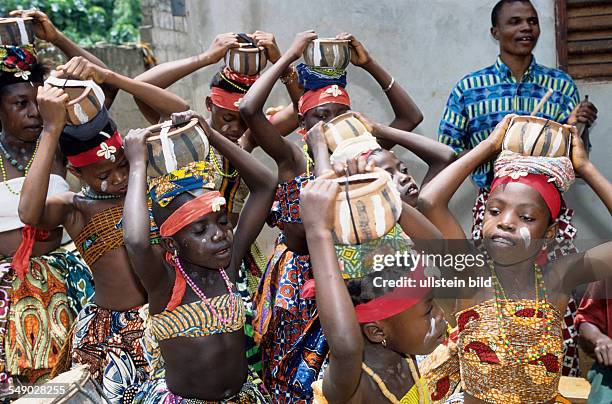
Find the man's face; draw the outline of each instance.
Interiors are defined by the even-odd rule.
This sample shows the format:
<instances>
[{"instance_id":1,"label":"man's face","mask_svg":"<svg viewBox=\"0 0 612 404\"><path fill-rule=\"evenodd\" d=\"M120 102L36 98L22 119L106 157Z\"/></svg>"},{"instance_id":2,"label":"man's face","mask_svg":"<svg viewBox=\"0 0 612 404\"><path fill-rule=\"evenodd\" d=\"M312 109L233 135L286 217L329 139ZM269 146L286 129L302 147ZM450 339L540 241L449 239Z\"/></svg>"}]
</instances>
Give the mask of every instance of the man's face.
<instances>
[{"instance_id":1,"label":"man's face","mask_svg":"<svg viewBox=\"0 0 612 404\"><path fill-rule=\"evenodd\" d=\"M500 47L500 52L516 56L526 56L530 55L535 47L540 34L539 20L536 12L532 5L528 2L516 2L504 4L501 8L498 17L496 26L491 28L491 32L494 38L499 41Z\"/></svg>"}]
</instances>

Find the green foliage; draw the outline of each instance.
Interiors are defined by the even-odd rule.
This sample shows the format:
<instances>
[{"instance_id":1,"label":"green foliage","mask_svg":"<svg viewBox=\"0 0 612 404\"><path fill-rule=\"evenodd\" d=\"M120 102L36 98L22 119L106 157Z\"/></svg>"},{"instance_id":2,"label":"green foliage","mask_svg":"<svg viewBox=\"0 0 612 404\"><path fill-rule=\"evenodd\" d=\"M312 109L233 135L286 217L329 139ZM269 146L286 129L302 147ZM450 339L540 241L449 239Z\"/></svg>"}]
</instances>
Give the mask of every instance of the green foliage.
<instances>
[{"instance_id":1,"label":"green foliage","mask_svg":"<svg viewBox=\"0 0 612 404\"><path fill-rule=\"evenodd\" d=\"M114 44L119 44L127 42L134 42L139 40L139 27L141 23L141 17L140 0L2 0L0 7L0 16L5 16L14 9L27 9L35 7L45 12L58 29L80 45L89 46L99 42L104 42Z\"/></svg>"}]
</instances>

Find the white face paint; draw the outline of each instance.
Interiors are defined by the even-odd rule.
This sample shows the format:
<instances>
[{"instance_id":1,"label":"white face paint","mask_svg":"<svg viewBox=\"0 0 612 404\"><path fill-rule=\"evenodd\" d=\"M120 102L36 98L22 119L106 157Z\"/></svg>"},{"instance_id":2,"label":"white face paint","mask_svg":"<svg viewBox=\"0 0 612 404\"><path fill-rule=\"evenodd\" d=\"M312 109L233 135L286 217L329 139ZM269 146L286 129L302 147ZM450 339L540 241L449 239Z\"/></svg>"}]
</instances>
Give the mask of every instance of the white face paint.
<instances>
[{"instance_id":1,"label":"white face paint","mask_svg":"<svg viewBox=\"0 0 612 404\"><path fill-rule=\"evenodd\" d=\"M427 334L426 333L426 338L431 338L435 336L434 334L435 332L435 321L434 317L431 317L430 320L430 328Z\"/></svg>"},{"instance_id":2,"label":"white face paint","mask_svg":"<svg viewBox=\"0 0 612 404\"><path fill-rule=\"evenodd\" d=\"M519 233L520 235L523 239L525 243L525 248L529 248L531 243L531 235L529 231L526 227L522 227L519 229Z\"/></svg>"},{"instance_id":3,"label":"white face paint","mask_svg":"<svg viewBox=\"0 0 612 404\"><path fill-rule=\"evenodd\" d=\"M108 190L108 182L105 180L101 182L101 189L104 193L105 192Z\"/></svg>"}]
</instances>

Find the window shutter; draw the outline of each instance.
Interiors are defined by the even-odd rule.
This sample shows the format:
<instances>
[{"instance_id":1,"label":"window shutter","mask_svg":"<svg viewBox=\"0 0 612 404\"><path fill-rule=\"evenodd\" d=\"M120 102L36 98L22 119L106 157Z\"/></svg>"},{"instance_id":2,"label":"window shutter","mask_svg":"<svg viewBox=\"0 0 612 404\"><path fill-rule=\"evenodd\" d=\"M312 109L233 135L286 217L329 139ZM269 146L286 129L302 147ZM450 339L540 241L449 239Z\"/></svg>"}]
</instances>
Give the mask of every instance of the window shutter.
<instances>
[{"instance_id":1,"label":"window shutter","mask_svg":"<svg viewBox=\"0 0 612 404\"><path fill-rule=\"evenodd\" d=\"M558 57L560 67L576 79L612 79L612 0L556 0L557 42Z\"/></svg>"}]
</instances>

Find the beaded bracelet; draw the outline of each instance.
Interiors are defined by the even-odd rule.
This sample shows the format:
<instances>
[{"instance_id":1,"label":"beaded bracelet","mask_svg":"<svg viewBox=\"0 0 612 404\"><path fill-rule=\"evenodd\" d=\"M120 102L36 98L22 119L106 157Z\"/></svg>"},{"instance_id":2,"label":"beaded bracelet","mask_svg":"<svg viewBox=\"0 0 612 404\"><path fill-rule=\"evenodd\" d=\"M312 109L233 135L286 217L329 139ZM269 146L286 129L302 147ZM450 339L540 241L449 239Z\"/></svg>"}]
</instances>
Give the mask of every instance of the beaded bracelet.
<instances>
[{"instance_id":1,"label":"beaded bracelet","mask_svg":"<svg viewBox=\"0 0 612 404\"><path fill-rule=\"evenodd\" d=\"M292 64L288 69L289 71L281 76L280 79L281 82L286 85L294 81L297 76L297 73L294 66Z\"/></svg>"}]
</instances>

